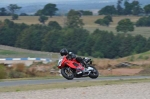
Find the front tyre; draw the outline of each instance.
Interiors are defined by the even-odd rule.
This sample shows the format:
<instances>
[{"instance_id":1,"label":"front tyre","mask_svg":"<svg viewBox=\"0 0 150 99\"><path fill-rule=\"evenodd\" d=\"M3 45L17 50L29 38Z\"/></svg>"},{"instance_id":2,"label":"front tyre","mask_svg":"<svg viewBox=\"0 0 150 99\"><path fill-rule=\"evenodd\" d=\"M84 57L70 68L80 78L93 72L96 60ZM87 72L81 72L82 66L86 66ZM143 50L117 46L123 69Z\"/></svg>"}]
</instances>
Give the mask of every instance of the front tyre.
<instances>
[{"instance_id":1,"label":"front tyre","mask_svg":"<svg viewBox=\"0 0 150 99\"><path fill-rule=\"evenodd\" d=\"M74 74L72 70L68 67L65 67L61 69L61 73L63 77L69 80L72 80L74 78Z\"/></svg>"},{"instance_id":2,"label":"front tyre","mask_svg":"<svg viewBox=\"0 0 150 99\"><path fill-rule=\"evenodd\" d=\"M98 71L94 66L90 66L92 69L93 67L93 69L89 75L90 78L95 79L99 76L99 72Z\"/></svg>"}]
</instances>

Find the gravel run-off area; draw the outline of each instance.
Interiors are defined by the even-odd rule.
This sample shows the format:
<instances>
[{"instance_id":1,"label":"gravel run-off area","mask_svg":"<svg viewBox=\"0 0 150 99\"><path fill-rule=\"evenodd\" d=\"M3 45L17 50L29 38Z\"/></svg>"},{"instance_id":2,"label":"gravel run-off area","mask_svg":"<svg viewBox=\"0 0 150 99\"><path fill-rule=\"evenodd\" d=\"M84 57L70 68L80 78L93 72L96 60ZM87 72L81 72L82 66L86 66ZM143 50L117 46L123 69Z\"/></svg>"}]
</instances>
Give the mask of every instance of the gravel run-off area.
<instances>
[{"instance_id":1,"label":"gravel run-off area","mask_svg":"<svg viewBox=\"0 0 150 99\"><path fill-rule=\"evenodd\" d=\"M59 89L41 90L32 91L28 91L12 92L6 92L0 93L0 99L150 99L150 83L133 83L131 84L112 85L97 86L85 87L75 88Z\"/></svg>"}]
</instances>

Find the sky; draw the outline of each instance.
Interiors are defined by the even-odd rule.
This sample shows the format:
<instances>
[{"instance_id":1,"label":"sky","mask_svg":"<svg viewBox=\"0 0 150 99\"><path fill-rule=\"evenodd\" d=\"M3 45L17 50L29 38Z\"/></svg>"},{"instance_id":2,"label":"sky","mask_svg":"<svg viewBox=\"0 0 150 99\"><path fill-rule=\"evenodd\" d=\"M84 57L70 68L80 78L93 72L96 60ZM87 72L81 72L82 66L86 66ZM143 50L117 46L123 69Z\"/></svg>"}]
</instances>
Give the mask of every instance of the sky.
<instances>
[{"instance_id":1,"label":"sky","mask_svg":"<svg viewBox=\"0 0 150 99\"><path fill-rule=\"evenodd\" d=\"M80 0L0 0L1 3L26 3L39 2L57 2L70 1L82 1Z\"/></svg>"},{"instance_id":2,"label":"sky","mask_svg":"<svg viewBox=\"0 0 150 99\"><path fill-rule=\"evenodd\" d=\"M88 0L0 0L1 3L10 3L8 4L13 3L30 3L43 2L53 2L51 3L56 2L64 2L71 1L69 2L74 1L78 2L81 1L85 1L86 2ZM97 1L117 1L115 0L94 0Z\"/></svg>"},{"instance_id":3,"label":"sky","mask_svg":"<svg viewBox=\"0 0 150 99\"><path fill-rule=\"evenodd\" d=\"M71 1L69 2L73 1L76 2L85 1L83 2L90 1L95 1L99 2L106 1L104 2L108 1L113 2L117 2L117 0L0 0L0 3L8 3L6 4L10 3L8 4L12 3L10 4L16 3L14 4L23 3L31 3L44 2L49 2L53 3L57 2L57 3L61 2L66 3L64 2ZM150 0L138 0L139 2L142 1L150 1ZM132 1L134 0L130 0L128 1Z\"/></svg>"}]
</instances>

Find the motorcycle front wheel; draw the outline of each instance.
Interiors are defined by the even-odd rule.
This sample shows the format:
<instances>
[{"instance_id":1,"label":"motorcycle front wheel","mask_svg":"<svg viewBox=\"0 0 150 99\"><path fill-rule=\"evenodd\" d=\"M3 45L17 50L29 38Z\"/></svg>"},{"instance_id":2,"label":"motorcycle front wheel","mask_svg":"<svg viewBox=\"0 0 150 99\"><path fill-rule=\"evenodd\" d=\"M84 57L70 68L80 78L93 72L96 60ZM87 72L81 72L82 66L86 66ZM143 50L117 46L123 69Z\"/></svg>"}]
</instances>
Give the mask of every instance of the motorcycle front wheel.
<instances>
[{"instance_id":1,"label":"motorcycle front wheel","mask_svg":"<svg viewBox=\"0 0 150 99\"><path fill-rule=\"evenodd\" d=\"M89 75L90 78L95 79L99 76L99 72L98 71L94 66L89 66L94 69L93 70L92 72L91 70L91 73Z\"/></svg>"},{"instance_id":2,"label":"motorcycle front wheel","mask_svg":"<svg viewBox=\"0 0 150 99\"><path fill-rule=\"evenodd\" d=\"M70 69L72 68L66 67L65 67L61 69L61 72L62 76L68 80L72 80L74 78L74 74L72 70Z\"/></svg>"}]
</instances>

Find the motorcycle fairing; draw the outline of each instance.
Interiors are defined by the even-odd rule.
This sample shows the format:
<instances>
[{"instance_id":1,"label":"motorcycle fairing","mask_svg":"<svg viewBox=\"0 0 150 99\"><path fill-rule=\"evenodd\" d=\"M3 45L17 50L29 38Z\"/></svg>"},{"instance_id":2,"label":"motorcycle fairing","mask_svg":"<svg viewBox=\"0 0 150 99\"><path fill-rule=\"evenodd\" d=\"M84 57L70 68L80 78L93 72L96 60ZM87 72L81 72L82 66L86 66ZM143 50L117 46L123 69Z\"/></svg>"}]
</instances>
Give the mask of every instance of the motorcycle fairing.
<instances>
[{"instance_id":1,"label":"motorcycle fairing","mask_svg":"<svg viewBox=\"0 0 150 99\"><path fill-rule=\"evenodd\" d=\"M67 60L66 65L74 69L78 68L77 67L74 63L73 61L68 61ZM77 63L76 62L76 64L77 64ZM79 67L79 64L78 65Z\"/></svg>"},{"instance_id":2,"label":"motorcycle fairing","mask_svg":"<svg viewBox=\"0 0 150 99\"><path fill-rule=\"evenodd\" d=\"M65 57L67 56L64 56L61 63L61 67L60 65L59 68L62 68L67 65L68 66L71 68L75 69L80 68L82 70L85 68L79 63L75 60L73 59L74 60L69 60Z\"/></svg>"}]
</instances>

